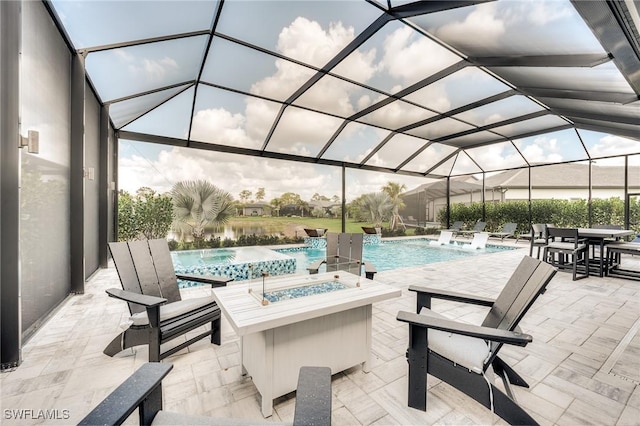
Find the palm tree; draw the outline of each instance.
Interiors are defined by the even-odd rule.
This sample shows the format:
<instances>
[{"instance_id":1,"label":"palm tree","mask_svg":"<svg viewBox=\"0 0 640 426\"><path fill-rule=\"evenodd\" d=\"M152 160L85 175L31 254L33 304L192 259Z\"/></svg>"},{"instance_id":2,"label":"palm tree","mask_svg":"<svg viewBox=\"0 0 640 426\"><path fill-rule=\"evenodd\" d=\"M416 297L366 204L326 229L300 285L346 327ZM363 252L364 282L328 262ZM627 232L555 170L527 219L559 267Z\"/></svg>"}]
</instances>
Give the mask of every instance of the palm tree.
<instances>
[{"instance_id":1,"label":"palm tree","mask_svg":"<svg viewBox=\"0 0 640 426\"><path fill-rule=\"evenodd\" d=\"M383 221L387 220L390 216L393 209L393 205L390 197L384 192L380 192L376 193L363 194L358 200L358 204L361 211L374 225L376 227L381 227Z\"/></svg>"},{"instance_id":2,"label":"palm tree","mask_svg":"<svg viewBox=\"0 0 640 426\"><path fill-rule=\"evenodd\" d=\"M392 213L389 225L391 230L395 230L399 217L399 209L405 207L401 194L406 188L406 184L400 184L396 182L389 182L381 188L383 192L387 194L391 200L393 206Z\"/></svg>"},{"instance_id":3,"label":"palm tree","mask_svg":"<svg viewBox=\"0 0 640 426\"><path fill-rule=\"evenodd\" d=\"M276 213L277 216L279 216L280 210L283 204L282 200L279 198L275 198L271 200L270 203Z\"/></svg>"},{"instance_id":4,"label":"palm tree","mask_svg":"<svg viewBox=\"0 0 640 426\"><path fill-rule=\"evenodd\" d=\"M182 181L175 184L170 192L173 200L175 217L174 226L183 235L188 232L195 240L203 240L206 226L214 226L226 223L232 215L232 196L227 192L204 180Z\"/></svg>"}]
</instances>

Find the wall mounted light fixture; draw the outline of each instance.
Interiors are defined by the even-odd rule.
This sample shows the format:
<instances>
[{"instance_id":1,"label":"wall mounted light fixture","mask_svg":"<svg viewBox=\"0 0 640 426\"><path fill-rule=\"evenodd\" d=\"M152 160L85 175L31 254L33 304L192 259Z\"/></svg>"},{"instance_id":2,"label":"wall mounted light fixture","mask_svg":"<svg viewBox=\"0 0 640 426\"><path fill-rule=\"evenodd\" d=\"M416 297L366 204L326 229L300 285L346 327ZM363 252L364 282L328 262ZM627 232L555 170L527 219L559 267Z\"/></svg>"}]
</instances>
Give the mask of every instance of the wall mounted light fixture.
<instances>
[{"instance_id":1,"label":"wall mounted light fixture","mask_svg":"<svg viewBox=\"0 0 640 426\"><path fill-rule=\"evenodd\" d=\"M39 154L39 131L28 130L28 136L26 137L19 135L19 146L20 148L24 147L28 147L28 152L34 154Z\"/></svg>"}]
</instances>

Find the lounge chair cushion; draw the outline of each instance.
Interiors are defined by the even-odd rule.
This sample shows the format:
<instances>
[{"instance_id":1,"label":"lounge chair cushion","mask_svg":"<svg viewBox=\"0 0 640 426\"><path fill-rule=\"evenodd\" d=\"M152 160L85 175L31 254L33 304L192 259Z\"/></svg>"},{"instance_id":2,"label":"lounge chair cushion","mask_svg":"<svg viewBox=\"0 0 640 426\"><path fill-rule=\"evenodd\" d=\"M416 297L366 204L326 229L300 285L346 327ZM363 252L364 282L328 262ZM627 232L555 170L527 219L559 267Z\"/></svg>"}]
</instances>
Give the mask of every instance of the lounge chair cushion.
<instances>
[{"instance_id":1,"label":"lounge chair cushion","mask_svg":"<svg viewBox=\"0 0 640 426\"><path fill-rule=\"evenodd\" d=\"M215 426L249 426L263 423L250 419L231 418L211 417L191 415L187 415L180 413L170 412L160 410L153 420L151 425L158 426ZM270 425L284 425L287 423L265 421L264 423Z\"/></svg>"},{"instance_id":2,"label":"lounge chair cushion","mask_svg":"<svg viewBox=\"0 0 640 426\"><path fill-rule=\"evenodd\" d=\"M576 248L576 245L572 242L559 242L555 241L557 242L549 242L548 247L551 249L558 249L562 250L571 251L575 249L576 251L580 251L586 249L586 245L584 244L578 244Z\"/></svg>"},{"instance_id":3,"label":"lounge chair cushion","mask_svg":"<svg viewBox=\"0 0 640 426\"><path fill-rule=\"evenodd\" d=\"M206 306L216 302L213 296L206 296L208 297L203 297L187 299L174 302L163 305L160 308L160 320L162 321L180 316L181 315L192 311L198 308ZM130 318L133 326L144 326L149 324L149 323L146 311L134 314Z\"/></svg>"},{"instance_id":4,"label":"lounge chair cushion","mask_svg":"<svg viewBox=\"0 0 640 426\"><path fill-rule=\"evenodd\" d=\"M482 339L465 336L438 330L428 329L428 343L429 349L448 359L453 362L462 366L478 374L482 374L484 364L490 353L488 344ZM445 316L426 308L422 308L419 314L438 318L447 319Z\"/></svg>"}]
</instances>

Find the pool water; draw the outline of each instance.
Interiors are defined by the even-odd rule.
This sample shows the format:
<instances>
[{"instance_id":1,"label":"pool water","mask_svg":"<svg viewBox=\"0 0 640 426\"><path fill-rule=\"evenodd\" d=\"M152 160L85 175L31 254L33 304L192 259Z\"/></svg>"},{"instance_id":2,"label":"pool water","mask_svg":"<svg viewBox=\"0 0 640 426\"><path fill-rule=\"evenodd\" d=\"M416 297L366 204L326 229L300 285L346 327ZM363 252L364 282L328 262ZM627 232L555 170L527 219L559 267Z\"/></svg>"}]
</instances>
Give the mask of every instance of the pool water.
<instances>
[{"instance_id":1,"label":"pool water","mask_svg":"<svg viewBox=\"0 0 640 426\"><path fill-rule=\"evenodd\" d=\"M442 246L429 246L429 239L423 238L414 238L412 239L386 240L378 244L364 245L363 254L364 260L372 263L378 271L382 271L447 261L490 253L513 250L513 247L487 245L485 249L472 250L464 249L461 242ZM306 273L306 269L309 264L317 260L324 259L325 255L325 249L315 249L306 247L299 248L277 249L275 251L294 257L296 261L296 273Z\"/></svg>"},{"instance_id":2,"label":"pool water","mask_svg":"<svg viewBox=\"0 0 640 426\"><path fill-rule=\"evenodd\" d=\"M172 257L176 273L203 275L223 275L238 281L259 278L264 271L271 276L294 274L308 274L307 268L310 263L325 258L325 248L299 247L283 249L272 249L256 246L254 247L242 247L185 251L173 251ZM485 249L473 250L463 249L461 242L443 246L429 246L430 239L422 238L407 238L409 239L387 240L374 244L364 244L363 258L374 265L377 271L382 271L415 266L513 249L509 247L487 245ZM179 281L180 288L201 285L197 283Z\"/></svg>"}]
</instances>

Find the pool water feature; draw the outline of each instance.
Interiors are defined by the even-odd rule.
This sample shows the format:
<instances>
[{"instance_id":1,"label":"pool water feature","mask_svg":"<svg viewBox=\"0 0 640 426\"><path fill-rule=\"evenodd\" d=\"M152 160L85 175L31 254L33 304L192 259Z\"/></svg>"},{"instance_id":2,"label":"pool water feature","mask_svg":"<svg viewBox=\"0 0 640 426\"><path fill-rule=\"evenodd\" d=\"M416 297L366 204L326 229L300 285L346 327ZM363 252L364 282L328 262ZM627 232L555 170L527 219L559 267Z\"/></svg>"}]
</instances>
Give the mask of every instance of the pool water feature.
<instances>
[{"instance_id":1,"label":"pool water feature","mask_svg":"<svg viewBox=\"0 0 640 426\"><path fill-rule=\"evenodd\" d=\"M289 255L262 247L253 246L251 247L242 247L180 251L175 251L171 253L176 273L203 275L222 275L230 277L236 280L246 280L260 277L264 271L270 275L281 275L295 273L297 260ZM180 282L182 288L199 284Z\"/></svg>"},{"instance_id":2,"label":"pool water feature","mask_svg":"<svg viewBox=\"0 0 640 426\"><path fill-rule=\"evenodd\" d=\"M365 244L363 248L363 259L372 263L378 271L382 271L447 261L490 253L513 250L513 247L491 245L487 245L485 249L471 250L463 248L464 244L469 245L469 243L456 242L452 244L441 246L429 246L431 239L423 238L412 238L410 239L384 240L378 244ZM275 249L277 252L291 256L296 259L296 273L306 273L306 269L309 264L317 260L324 259L325 255L325 249L304 247L297 248Z\"/></svg>"}]
</instances>

